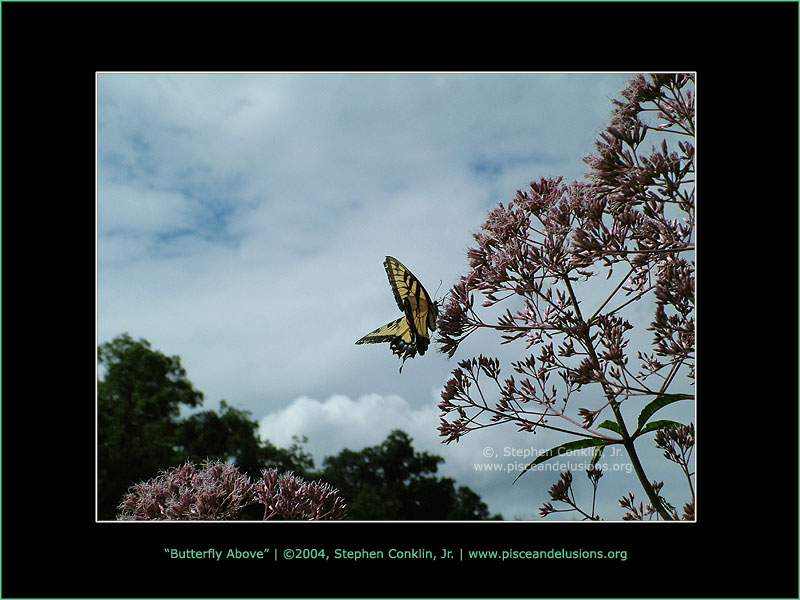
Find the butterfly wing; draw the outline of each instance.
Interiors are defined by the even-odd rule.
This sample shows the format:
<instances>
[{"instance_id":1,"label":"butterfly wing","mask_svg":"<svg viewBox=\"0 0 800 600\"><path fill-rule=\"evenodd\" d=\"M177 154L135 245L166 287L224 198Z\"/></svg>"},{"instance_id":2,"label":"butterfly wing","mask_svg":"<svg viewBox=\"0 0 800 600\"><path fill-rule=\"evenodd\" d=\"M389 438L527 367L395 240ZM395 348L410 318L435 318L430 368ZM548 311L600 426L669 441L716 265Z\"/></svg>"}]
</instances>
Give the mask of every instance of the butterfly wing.
<instances>
[{"instance_id":1,"label":"butterfly wing","mask_svg":"<svg viewBox=\"0 0 800 600\"><path fill-rule=\"evenodd\" d=\"M400 357L404 363L406 359L415 357L417 353L417 347L408 321L406 317L402 317L376 329L355 342L356 344L389 342L392 352ZM402 364L399 370L402 371Z\"/></svg>"}]
</instances>

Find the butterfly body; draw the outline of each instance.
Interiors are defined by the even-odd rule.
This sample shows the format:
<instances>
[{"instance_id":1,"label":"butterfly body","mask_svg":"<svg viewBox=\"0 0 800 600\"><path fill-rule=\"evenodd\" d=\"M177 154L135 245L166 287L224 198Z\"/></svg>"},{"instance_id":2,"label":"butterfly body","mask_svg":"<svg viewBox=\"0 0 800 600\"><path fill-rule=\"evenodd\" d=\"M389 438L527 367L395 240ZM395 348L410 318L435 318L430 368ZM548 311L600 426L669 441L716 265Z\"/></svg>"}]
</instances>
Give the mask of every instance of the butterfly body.
<instances>
[{"instance_id":1,"label":"butterfly body","mask_svg":"<svg viewBox=\"0 0 800 600\"><path fill-rule=\"evenodd\" d=\"M397 304L404 316L378 328L358 340L355 344L389 342L392 352L404 361L409 358L413 358L417 354L424 355L430 344L430 331L435 330L438 308L417 278L395 258L387 256L384 265Z\"/></svg>"}]
</instances>

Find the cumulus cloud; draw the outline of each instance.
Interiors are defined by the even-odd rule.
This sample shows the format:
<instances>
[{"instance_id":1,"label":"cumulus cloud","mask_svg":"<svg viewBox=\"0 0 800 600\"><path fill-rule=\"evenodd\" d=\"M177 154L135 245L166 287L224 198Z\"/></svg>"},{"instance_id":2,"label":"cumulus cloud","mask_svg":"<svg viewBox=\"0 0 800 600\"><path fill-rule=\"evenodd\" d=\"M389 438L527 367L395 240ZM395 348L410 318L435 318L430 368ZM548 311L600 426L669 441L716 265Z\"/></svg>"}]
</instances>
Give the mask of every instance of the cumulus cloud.
<instances>
[{"instance_id":1,"label":"cumulus cloud","mask_svg":"<svg viewBox=\"0 0 800 600\"><path fill-rule=\"evenodd\" d=\"M374 393L364 395L354 399L338 394L323 400L300 396L287 406L269 413L260 420L259 434L282 448L292 444L292 435L307 436L309 440L307 447L318 463L323 456L331 454L333 448L357 450L380 444L393 429L402 429L416 440L427 440L438 423L438 409L432 404L413 409L405 399L397 395L382 396Z\"/></svg>"}]
</instances>

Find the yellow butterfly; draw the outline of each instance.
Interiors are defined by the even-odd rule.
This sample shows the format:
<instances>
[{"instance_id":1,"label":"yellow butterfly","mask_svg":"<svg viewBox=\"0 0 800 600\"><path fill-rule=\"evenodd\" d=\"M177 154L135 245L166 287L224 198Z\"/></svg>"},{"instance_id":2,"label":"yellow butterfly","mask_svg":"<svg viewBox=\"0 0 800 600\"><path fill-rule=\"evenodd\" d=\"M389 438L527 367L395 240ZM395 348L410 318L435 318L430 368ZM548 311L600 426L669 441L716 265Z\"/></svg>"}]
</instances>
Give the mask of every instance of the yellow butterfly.
<instances>
[{"instance_id":1,"label":"yellow butterfly","mask_svg":"<svg viewBox=\"0 0 800 600\"><path fill-rule=\"evenodd\" d=\"M402 359L400 373L406 359L414 357L418 353L423 356L430 343L430 331L435 330L438 308L417 278L401 263L391 256L387 256L384 264L397 304L404 316L376 329L355 342L356 344L389 342L392 352Z\"/></svg>"}]
</instances>

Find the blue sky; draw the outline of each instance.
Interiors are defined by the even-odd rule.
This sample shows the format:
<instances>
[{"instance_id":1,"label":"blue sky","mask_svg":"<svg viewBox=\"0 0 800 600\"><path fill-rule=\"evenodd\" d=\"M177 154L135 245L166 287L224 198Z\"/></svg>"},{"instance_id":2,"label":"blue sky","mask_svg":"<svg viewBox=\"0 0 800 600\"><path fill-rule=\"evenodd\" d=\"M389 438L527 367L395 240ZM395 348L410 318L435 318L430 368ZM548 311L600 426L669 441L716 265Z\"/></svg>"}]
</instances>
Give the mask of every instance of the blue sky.
<instances>
[{"instance_id":1,"label":"blue sky","mask_svg":"<svg viewBox=\"0 0 800 600\"><path fill-rule=\"evenodd\" d=\"M280 445L290 445L292 435L307 435L314 458L380 443L393 428L405 429L414 439L414 447L446 457L441 473L471 488L506 518L538 519L538 511L559 471L529 473L511 487L516 472L484 472L475 464L517 462L504 454L551 447L566 438L517 433L514 427L495 427L470 434L458 444L441 445L437 430L439 393L459 359L482 354L500 357L507 375L508 361L523 355L524 347L499 346L493 337L475 337L451 360L434 351L406 362L403 373L387 345L354 345L363 334L400 316L381 264L386 254L400 259L438 298L467 270L465 253L488 211L540 176L562 176L569 182L587 172L582 160L609 119L611 102L631 77L627 74L346 74L99 74L97 78L97 335L101 344L124 332L146 339L159 351L180 357L189 377L206 396L205 408L216 408L220 399L251 412L261 424L261 435ZM621 457L604 490L607 520L622 516L615 500L630 490L643 500L643 492ZM675 483L674 500L687 501L677 470L641 441L638 447L659 466L653 477ZM692 406L689 402L661 418L692 419Z\"/></svg>"}]
</instances>

